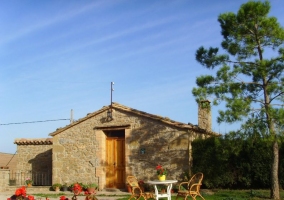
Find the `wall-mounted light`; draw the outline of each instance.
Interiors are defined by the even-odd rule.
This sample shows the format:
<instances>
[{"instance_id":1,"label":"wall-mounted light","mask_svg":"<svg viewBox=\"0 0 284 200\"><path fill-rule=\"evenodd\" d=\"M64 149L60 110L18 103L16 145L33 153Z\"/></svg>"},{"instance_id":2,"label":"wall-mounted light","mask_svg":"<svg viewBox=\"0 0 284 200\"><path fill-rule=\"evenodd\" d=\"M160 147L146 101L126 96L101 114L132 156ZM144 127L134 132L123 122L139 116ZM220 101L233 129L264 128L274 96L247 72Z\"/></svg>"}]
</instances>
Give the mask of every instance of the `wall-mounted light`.
<instances>
[{"instance_id":1,"label":"wall-mounted light","mask_svg":"<svg viewBox=\"0 0 284 200\"><path fill-rule=\"evenodd\" d=\"M112 114L112 110L110 108L107 112L107 119L113 119Z\"/></svg>"},{"instance_id":2,"label":"wall-mounted light","mask_svg":"<svg viewBox=\"0 0 284 200\"><path fill-rule=\"evenodd\" d=\"M146 153L146 149L145 148L141 148L140 150L140 154L145 154Z\"/></svg>"}]
</instances>

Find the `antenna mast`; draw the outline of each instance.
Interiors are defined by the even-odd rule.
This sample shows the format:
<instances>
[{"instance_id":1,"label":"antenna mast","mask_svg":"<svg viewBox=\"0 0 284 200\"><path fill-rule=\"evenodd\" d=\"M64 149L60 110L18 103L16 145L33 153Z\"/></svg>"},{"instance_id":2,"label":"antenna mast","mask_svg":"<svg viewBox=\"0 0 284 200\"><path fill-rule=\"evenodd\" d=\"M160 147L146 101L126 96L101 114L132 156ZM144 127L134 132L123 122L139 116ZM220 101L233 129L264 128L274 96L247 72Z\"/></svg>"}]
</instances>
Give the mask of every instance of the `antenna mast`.
<instances>
[{"instance_id":1,"label":"antenna mast","mask_svg":"<svg viewBox=\"0 0 284 200\"><path fill-rule=\"evenodd\" d=\"M115 90L113 88L114 82L111 82L111 104L110 104L112 108L112 92Z\"/></svg>"},{"instance_id":2,"label":"antenna mast","mask_svg":"<svg viewBox=\"0 0 284 200\"><path fill-rule=\"evenodd\" d=\"M74 121L73 116L73 109L71 109L71 111L70 116L71 114L70 119L70 123L71 125Z\"/></svg>"}]
</instances>

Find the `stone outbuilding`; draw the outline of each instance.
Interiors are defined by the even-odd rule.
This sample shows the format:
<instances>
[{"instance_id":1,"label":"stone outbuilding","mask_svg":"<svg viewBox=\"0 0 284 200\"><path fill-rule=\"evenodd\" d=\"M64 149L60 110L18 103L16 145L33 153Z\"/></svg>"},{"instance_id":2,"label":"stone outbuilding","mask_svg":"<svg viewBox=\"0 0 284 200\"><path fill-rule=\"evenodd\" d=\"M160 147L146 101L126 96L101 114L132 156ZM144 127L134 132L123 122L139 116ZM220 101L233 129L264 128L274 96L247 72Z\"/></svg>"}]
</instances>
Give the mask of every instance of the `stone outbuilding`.
<instances>
[{"instance_id":1,"label":"stone outbuilding","mask_svg":"<svg viewBox=\"0 0 284 200\"><path fill-rule=\"evenodd\" d=\"M110 188L124 189L126 185L126 177L131 174L142 180L156 179L156 165L160 164L168 170L168 179L173 179L182 180L185 172L189 172L192 164L191 149L191 142L197 138L206 138L212 136L217 136L218 134L211 131L211 112L208 106L199 106L198 120L200 125L186 124L171 120L168 118L151 114L141 111L113 102L110 106L105 106L99 110L88 114L85 117L73 122L68 125L49 134L53 138L33 139L16 139L18 158L18 163L17 167L19 172L29 171L33 173L48 172L47 179L51 179L52 183L71 184L75 182L87 183L96 182L99 186L99 190ZM209 105L211 103L206 100L203 104Z\"/></svg>"}]
</instances>

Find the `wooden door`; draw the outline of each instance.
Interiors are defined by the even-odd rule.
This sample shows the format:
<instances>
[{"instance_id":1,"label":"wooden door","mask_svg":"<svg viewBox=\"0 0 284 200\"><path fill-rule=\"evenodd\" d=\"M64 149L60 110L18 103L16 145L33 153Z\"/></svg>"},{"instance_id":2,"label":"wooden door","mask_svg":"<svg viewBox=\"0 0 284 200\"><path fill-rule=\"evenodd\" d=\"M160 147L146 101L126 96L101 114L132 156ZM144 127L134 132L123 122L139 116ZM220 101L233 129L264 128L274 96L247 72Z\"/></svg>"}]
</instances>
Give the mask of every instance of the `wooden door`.
<instances>
[{"instance_id":1,"label":"wooden door","mask_svg":"<svg viewBox=\"0 0 284 200\"><path fill-rule=\"evenodd\" d=\"M109 188L118 188L120 189L125 188L125 139L123 138L108 137L106 141L106 187Z\"/></svg>"}]
</instances>

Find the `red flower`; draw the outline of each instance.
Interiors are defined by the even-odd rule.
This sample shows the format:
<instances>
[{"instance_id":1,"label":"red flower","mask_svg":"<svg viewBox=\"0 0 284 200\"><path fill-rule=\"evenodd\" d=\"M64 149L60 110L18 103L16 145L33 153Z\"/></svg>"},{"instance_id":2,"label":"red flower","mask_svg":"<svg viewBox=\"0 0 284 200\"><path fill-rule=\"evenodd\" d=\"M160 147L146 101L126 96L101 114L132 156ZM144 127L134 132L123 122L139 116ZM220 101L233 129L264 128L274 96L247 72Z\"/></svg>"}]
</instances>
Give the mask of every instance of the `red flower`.
<instances>
[{"instance_id":1,"label":"red flower","mask_svg":"<svg viewBox=\"0 0 284 200\"><path fill-rule=\"evenodd\" d=\"M76 183L75 183L73 187L73 190L77 190L82 191L82 188L80 184Z\"/></svg>"},{"instance_id":2,"label":"red flower","mask_svg":"<svg viewBox=\"0 0 284 200\"><path fill-rule=\"evenodd\" d=\"M156 166L157 174L158 175L167 175L167 170L166 169L162 169L164 168L159 164Z\"/></svg>"},{"instance_id":3,"label":"red flower","mask_svg":"<svg viewBox=\"0 0 284 200\"><path fill-rule=\"evenodd\" d=\"M158 164L156 167L156 170L161 170L162 168L162 166Z\"/></svg>"},{"instance_id":4,"label":"red flower","mask_svg":"<svg viewBox=\"0 0 284 200\"><path fill-rule=\"evenodd\" d=\"M82 188L80 184L79 183L75 183L72 189L74 194L78 195L79 194L82 192Z\"/></svg>"},{"instance_id":5,"label":"red flower","mask_svg":"<svg viewBox=\"0 0 284 200\"><path fill-rule=\"evenodd\" d=\"M19 187L17 190L16 188L15 194L16 196L20 196L22 193L21 189Z\"/></svg>"},{"instance_id":6,"label":"red flower","mask_svg":"<svg viewBox=\"0 0 284 200\"><path fill-rule=\"evenodd\" d=\"M23 185L21 188L16 189L15 194L17 196L24 196L25 198L26 194L26 189Z\"/></svg>"},{"instance_id":7,"label":"red flower","mask_svg":"<svg viewBox=\"0 0 284 200\"><path fill-rule=\"evenodd\" d=\"M30 200L34 200L34 196L28 195L28 199Z\"/></svg>"},{"instance_id":8,"label":"red flower","mask_svg":"<svg viewBox=\"0 0 284 200\"><path fill-rule=\"evenodd\" d=\"M60 200L64 200L69 199L64 196L62 196L61 195Z\"/></svg>"},{"instance_id":9,"label":"red flower","mask_svg":"<svg viewBox=\"0 0 284 200\"><path fill-rule=\"evenodd\" d=\"M26 195L26 190L25 186L23 186L21 187L22 195L23 196L25 197Z\"/></svg>"}]
</instances>

